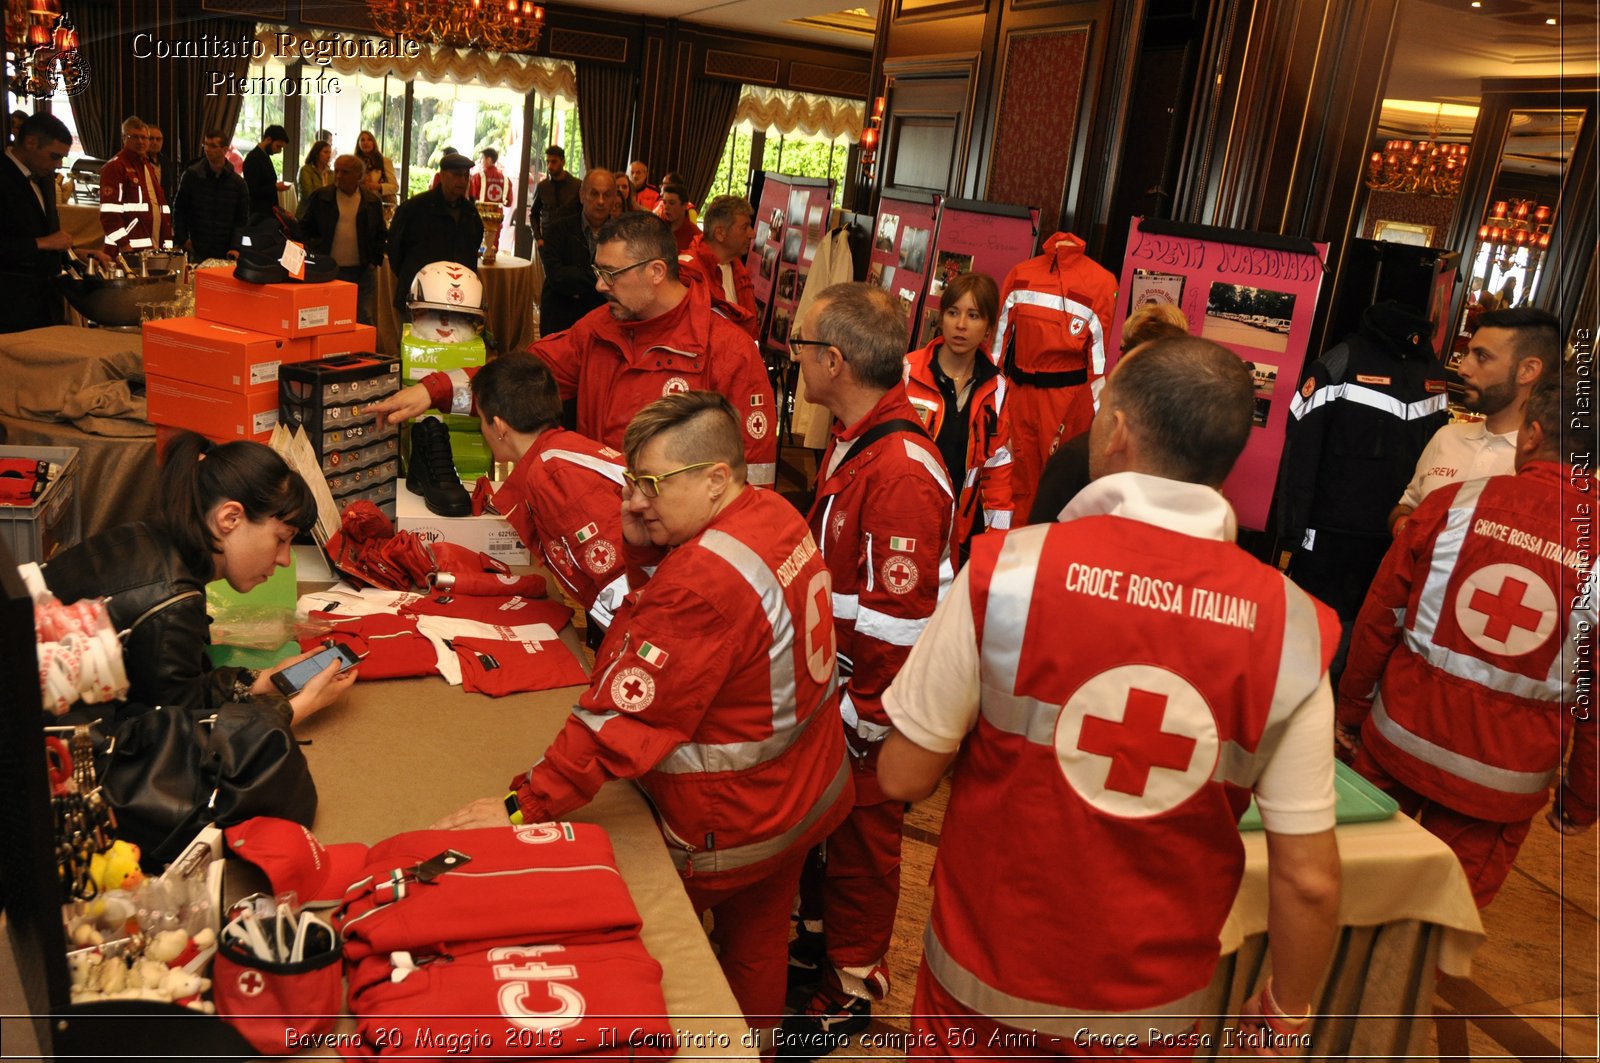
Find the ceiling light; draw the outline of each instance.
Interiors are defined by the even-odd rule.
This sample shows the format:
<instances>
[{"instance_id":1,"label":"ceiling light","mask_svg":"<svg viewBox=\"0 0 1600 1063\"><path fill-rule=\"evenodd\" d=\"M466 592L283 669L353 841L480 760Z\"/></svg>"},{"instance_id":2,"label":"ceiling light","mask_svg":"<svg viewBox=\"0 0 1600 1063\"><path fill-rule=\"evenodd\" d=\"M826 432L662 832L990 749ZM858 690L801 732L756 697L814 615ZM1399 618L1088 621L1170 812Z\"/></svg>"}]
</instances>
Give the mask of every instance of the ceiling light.
<instances>
[{"instance_id":1,"label":"ceiling light","mask_svg":"<svg viewBox=\"0 0 1600 1063\"><path fill-rule=\"evenodd\" d=\"M1482 3L1481 0L1472 0L1469 6L1475 9L1478 9L1482 7Z\"/></svg>"},{"instance_id":2,"label":"ceiling light","mask_svg":"<svg viewBox=\"0 0 1600 1063\"><path fill-rule=\"evenodd\" d=\"M1546 25L1553 26L1557 25L1557 19L1552 17L1545 20Z\"/></svg>"}]
</instances>

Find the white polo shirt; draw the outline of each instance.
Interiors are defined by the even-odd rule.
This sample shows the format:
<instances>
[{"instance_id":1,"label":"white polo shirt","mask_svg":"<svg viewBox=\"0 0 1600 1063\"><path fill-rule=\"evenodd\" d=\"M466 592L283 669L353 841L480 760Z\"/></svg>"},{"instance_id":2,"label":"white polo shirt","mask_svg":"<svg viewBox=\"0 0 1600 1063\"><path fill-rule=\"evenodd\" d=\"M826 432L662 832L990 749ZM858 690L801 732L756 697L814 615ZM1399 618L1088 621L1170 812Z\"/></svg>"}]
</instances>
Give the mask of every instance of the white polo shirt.
<instances>
[{"instance_id":1,"label":"white polo shirt","mask_svg":"<svg viewBox=\"0 0 1600 1063\"><path fill-rule=\"evenodd\" d=\"M1450 483L1514 473L1517 431L1496 435L1487 429L1485 421L1446 424L1440 428L1425 447L1417 462L1414 475L1398 503L1413 509L1431 492Z\"/></svg>"}]
</instances>

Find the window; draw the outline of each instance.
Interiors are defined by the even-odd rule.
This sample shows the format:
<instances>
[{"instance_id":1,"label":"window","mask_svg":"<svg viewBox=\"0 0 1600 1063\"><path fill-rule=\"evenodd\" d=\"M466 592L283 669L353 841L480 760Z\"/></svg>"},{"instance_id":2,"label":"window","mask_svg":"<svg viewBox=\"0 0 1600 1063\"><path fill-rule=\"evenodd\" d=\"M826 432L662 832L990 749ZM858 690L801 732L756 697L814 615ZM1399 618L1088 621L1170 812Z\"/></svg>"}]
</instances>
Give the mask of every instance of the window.
<instances>
[{"instance_id":1,"label":"window","mask_svg":"<svg viewBox=\"0 0 1600 1063\"><path fill-rule=\"evenodd\" d=\"M843 137L833 140L795 135L767 137L762 165L763 170L797 176L834 179L833 202L835 206L842 205L842 193L845 182L845 165L848 158L849 142Z\"/></svg>"},{"instance_id":2,"label":"window","mask_svg":"<svg viewBox=\"0 0 1600 1063\"><path fill-rule=\"evenodd\" d=\"M754 137L749 127L736 127L731 130L706 200L722 195L748 196L751 170L750 161Z\"/></svg>"}]
</instances>

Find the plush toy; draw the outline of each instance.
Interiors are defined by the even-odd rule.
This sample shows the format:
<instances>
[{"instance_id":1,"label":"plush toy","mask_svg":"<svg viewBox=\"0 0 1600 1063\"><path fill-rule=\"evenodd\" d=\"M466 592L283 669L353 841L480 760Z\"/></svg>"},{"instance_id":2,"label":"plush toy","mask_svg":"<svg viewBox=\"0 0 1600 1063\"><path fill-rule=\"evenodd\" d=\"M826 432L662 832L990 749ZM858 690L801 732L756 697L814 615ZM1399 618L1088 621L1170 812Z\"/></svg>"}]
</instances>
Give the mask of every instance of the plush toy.
<instances>
[{"instance_id":1,"label":"plush toy","mask_svg":"<svg viewBox=\"0 0 1600 1063\"><path fill-rule=\"evenodd\" d=\"M137 846L119 839L104 853L94 854L91 859L90 876L102 892L119 889L133 890L145 879L140 867L141 852Z\"/></svg>"}]
</instances>

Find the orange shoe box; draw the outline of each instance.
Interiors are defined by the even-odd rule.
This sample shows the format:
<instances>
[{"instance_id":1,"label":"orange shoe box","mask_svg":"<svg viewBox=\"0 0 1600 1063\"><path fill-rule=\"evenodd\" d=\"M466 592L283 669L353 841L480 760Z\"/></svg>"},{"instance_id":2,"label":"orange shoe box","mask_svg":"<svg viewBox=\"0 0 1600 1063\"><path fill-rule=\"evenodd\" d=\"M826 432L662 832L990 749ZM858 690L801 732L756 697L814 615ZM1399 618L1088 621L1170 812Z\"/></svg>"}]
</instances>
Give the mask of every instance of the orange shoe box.
<instances>
[{"instance_id":1,"label":"orange shoe box","mask_svg":"<svg viewBox=\"0 0 1600 1063\"><path fill-rule=\"evenodd\" d=\"M350 331L356 327L356 285L345 281L256 285L237 280L228 266L193 271L196 317L216 322L290 338L308 337Z\"/></svg>"},{"instance_id":2,"label":"orange shoe box","mask_svg":"<svg viewBox=\"0 0 1600 1063\"><path fill-rule=\"evenodd\" d=\"M146 374L147 418L154 425L188 429L222 442L244 439L266 442L278 421L278 391L276 387L254 391L239 391L211 387L186 380Z\"/></svg>"},{"instance_id":3,"label":"orange shoe box","mask_svg":"<svg viewBox=\"0 0 1600 1063\"><path fill-rule=\"evenodd\" d=\"M309 337L313 359L321 359L346 354L376 353L377 336L375 327L358 323L354 328L348 331Z\"/></svg>"},{"instance_id":4,"label":"orange shoe box","mask_svg":"<svg viewBox=\"0 0 1600 1063\"><path fill-rule=\"evenodd\" d=\"M143 355L147 375L190 381L208 387L238 391L277 390L278 366L313 359L313 338L289 339L196 318L174 318L148 322L143 325Z\"/></svg>"}]
</instances>

